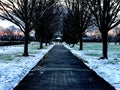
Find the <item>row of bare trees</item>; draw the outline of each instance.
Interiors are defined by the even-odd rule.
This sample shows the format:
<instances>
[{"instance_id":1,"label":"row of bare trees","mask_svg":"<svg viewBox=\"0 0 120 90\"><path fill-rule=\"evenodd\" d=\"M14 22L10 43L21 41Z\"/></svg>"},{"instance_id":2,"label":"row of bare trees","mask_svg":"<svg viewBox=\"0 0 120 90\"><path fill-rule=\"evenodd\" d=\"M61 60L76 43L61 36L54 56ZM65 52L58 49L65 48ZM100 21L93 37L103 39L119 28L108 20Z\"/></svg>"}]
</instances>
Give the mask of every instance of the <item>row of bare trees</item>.
<instances>
[{"instance_id":1,"label":"row of bare trees","mask_svg":"<svg viewBox=\"0 0 120 90\"><path fill-rule=\"evenodd\" d=\"M34 29L36 28L34 27L38 25L36 24L41 24L41 20L44 15L46 12L48 10L54 6L57 2L57 0L0 0L0 17L3 19L5 19L13 23L19 27L22 32L23 32L25 37L24 44L24 51L23 56L27 56L29 55L28 52L28 48L29 36L29 32Z\"/></svg>"},{"instance_id":2,"label":"row of bare trees","mask_svg":"<svg viewBox=\"0 0 120 90\"><path fill-rule=\"evenodd\" d=\"M103 45L103 53L101 58L99 59L107 59L108 57L108 45L107 41L108 37L108 31L112 29L118 25L119 23L120 25L120 0L71 0L73 1L69 0L65 0L66 4L66 5L68 8L68 13L69 15L67 16L71 17L72 21L73 22L74 22L77 28L77 30L75 27L76 32L79 33L80 46L80 50L82 50L83 49L82 40L83 35L85 31L89 26L93 25L97 26L100 32L101 32Z\"/></svg>"},{"instance_id":3,"label":"row of bare trees","mask_svg":"<svg viewBox=\"0 0 120 90\"><path fill-rule=\"evenodd\" d=\"M64 22L67 24L67 23L72 25L73 26L68 25L69 27L73 27L76 31L74 32L77 33L77 38L79 39L80 43L80 50L84 49L83 48L83 43L82 39L83 35L88 27L92 25L94 25L98 27L100 31L102 36L103 46L103 54L101 58L105 59L108 58L107 53L108 49L107 41L108 35L108 31L113 28L117 26L120 22L120 0L65 0L66 6L68 10L67 11L69 19L71 19L71 20L73 23ZM37 34L40 30L39 36L41 44L40 48L42 48L42 43L44 38L51 37L54 33L55 32L51 32L46 28L50 27L48 28L52 27L51 23L53 22L53 19L56 13L55 13L50 16L52 9L54 12L54 9L53 9L55 5L59 0L4 0L0 0L0 17L3 19L5 19L17 25L21 30L24 34L25 36L24 51L23 56L28 56L28 43L29 33L32 29L36 29ZM47 32L50 32L49 35L44 33ZM50 12L46 14L45 15L46 12ZM49 14L49 16L51 17L47 18ZM45 40L44 40L44 41L48 42Z\"/></svg>"}]
</instances>

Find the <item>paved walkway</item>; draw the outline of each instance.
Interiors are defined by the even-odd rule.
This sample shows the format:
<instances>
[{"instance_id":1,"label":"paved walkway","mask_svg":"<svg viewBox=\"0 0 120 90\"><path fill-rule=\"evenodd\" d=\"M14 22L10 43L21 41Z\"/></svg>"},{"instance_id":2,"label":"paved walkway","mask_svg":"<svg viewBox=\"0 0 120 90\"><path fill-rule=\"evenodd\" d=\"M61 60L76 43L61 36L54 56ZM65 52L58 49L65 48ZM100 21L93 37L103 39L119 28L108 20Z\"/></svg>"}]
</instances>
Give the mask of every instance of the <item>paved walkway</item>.
<instances>
[{"instance_id":1,"label":"paved walkway","mask_svg":"<svg viewBox=\"0 0 120 90\"><path fill-rule=\"evenodd\" d=\"M30 71L30 72L21 82L14 90L115 90L115 89L111 87L111 86L98 76L91 70L87 67L79 60L69 52L70 51L66 49L61 45L56 45L40 63L34 68Z\"/></svg>"}]
</instances>

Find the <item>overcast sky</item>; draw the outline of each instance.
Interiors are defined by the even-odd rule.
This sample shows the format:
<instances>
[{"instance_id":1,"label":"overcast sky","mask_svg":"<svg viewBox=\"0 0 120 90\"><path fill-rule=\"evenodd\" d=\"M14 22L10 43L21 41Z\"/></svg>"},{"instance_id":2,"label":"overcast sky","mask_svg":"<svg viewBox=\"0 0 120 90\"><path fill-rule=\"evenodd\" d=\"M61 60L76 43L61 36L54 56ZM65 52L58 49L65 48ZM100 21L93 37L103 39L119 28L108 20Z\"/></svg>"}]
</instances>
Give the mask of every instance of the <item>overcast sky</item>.
<instances>
[{"instance_id":1,"label":"overcast sky","mask_svg":"<svg viewBox=\"0 0 120 90\"><path fill-rule=\"evenodd\" d=\"M6 20L1 20L0 18L0 26L7 28L8 27L12 25L16 26L14 24Z\"/></svg>"}]
</instances>

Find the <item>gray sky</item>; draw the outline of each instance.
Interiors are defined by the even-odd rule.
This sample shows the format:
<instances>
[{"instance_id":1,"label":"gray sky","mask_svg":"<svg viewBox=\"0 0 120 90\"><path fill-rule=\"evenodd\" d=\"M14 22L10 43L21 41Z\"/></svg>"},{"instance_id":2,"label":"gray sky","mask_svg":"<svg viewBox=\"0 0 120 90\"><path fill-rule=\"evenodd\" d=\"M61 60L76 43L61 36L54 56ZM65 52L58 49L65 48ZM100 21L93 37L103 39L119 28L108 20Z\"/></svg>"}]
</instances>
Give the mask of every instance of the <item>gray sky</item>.
<instances>
[{"instance_id":1,"label":"gray sky","mask_svg":"<svg viewBox=\"0 0 120 90\"><path fill-rule=\"evenodd\" d=\"M10 26L12 25L16 26L14 24L6 20L1 20L0 18L0 26L5 27L5 28Z\"/></svg>"}]
</instances>

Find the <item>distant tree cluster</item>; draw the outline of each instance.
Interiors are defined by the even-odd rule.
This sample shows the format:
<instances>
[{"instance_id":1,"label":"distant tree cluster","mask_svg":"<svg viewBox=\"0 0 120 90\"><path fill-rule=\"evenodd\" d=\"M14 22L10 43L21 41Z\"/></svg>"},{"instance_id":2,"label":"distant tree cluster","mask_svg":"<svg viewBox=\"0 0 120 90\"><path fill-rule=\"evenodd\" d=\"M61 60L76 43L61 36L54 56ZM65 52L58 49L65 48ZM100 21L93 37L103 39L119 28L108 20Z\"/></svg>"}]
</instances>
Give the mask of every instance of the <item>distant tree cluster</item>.
<instances>
[{"instance_id":1,"label":"distant tree cluster","mask_svg":"<svg viewBox=\"0 0 120 90\"><path fill-rule=\"evenodd\" d=\"M13 27L15 26L10 26L10 27L2 29L1 31L0 29L0 40L3 41L11 41L9 42L14 41L24 41L24 37L23 32L22 32L17 28Z\"/></svg>"},{"instance_id":2,"label":"distant tree cluster","mask_svg":"<svg viewBox=\"0 0 120 90\"><path fill-rule=\"evenodd\" d=\"M74 47L74 44L77 44L79 40L79 35L77 31L75 30L77 29L75 23L74 24L73 19L68 13L64 18L64 24L63 37L62 36L63 41L64 41L69 44L73 44Z\"/></svg>"},{"instance_id":3,"label":"distant tree cluster","mask_svg":"<svg viewBox=\"0 0 120 90\"><path fill-rule=\"evenodd\" d=\"M56 6L55 6L51 8L46 11L38 23L35 27L36 35L37 40L40 42L40 49L43 48L43 43L46 43L46 46L48 42L50 44L51 41L56 31L55 32L55 28L54 30L56 24L54 26L54 23L56 23L55 19L56 19L56 15L58 15L58 9L57 11L58 7Z\"/></svg>"}]
</instances>

